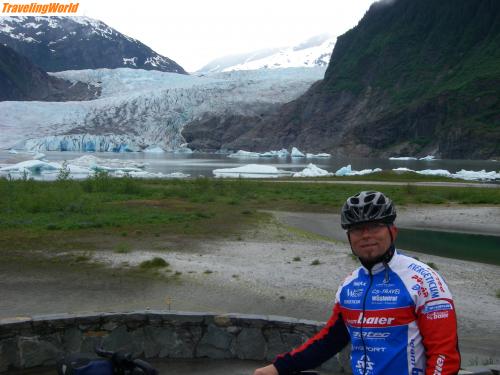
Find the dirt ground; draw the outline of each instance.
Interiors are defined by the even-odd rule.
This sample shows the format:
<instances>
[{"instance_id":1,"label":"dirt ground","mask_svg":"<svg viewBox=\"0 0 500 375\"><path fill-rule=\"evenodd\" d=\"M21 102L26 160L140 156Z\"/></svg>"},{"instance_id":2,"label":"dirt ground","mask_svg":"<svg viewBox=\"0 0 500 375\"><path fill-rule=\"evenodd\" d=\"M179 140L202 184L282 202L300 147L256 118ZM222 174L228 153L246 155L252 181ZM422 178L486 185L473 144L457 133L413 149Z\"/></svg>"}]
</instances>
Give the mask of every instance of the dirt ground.
<instances>
[{"instance_id":1,"label":"dirt ground","mask_svg":"<svg viewBox=\"0 0 500 375\"><path fill-rule=\"evenodd\" d=\"M41 254L30 254L30 262L8 261L0 262L0 318L66 312L99 311L126 311L150 308L155 309L243 313L288 316L323 321L327 319L331 310L336 289L345 276L358 266L344 240L345 234L338 227L337 215L274 212L276 219L261 227L248 231L237 238L189 243L173 241L167 244L168 251L151 250L146 243L142 250L119 254L109 251L94 251L86 263L67 265L63 262L36 261ZM435 263L451 288L458 312L460 342L463 366L500 361L500 312L500 300L495 294L500 287L500 267L422 254L417 254L422 261ZM489 228L489 234L497 234L500 227L500 209L484 207L464 208L429 207L402 210L398 219L406 227L429 227L436 224L442 229L457 230L464 226L472 232L477 228ZM159 275L128 273L142 261L160 256L171 265Z\"/></svg>"}]
</instances>

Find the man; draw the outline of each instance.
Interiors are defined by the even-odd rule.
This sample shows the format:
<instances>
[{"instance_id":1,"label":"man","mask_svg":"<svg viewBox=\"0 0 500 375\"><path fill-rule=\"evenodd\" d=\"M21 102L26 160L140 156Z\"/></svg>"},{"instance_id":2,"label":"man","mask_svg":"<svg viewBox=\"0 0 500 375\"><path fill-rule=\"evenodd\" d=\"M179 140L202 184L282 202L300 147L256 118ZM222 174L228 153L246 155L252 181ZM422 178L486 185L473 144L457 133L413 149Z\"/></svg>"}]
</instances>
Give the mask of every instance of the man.
<instances>
[{"instance_id":1,"label":"man","mask_svg":"<svg viewBox=\"0 0 500 375\"><path fill-rule=\"evenodd\" d=\"M353 252L360 260L361 266L345 279L337 291L333 313L326 325L320 332L296 349L278 356L272 364L256 370L253 375L283 375L314 368L330 358L351 342L351 365L354 375L449 375L458 373L460 364L454 304L449 290L443 279L432 269L423 263L398 253L394 246L398 231L394 223L396 212L392 201L381 192L363 191L347 199L341 211L341 225L347 232L347 236Z\"/></svg>"}]
</instances>

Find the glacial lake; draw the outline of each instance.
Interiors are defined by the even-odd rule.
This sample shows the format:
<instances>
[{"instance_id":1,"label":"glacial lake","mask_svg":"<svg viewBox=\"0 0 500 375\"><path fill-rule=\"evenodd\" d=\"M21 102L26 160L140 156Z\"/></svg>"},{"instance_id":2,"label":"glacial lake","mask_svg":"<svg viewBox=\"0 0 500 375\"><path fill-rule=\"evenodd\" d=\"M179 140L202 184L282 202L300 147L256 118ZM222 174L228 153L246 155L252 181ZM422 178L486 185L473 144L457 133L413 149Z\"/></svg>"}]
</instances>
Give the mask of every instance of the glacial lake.
<instances>
[{"instance_id":1,"label":"glacial lake","mask_svg":"<svg viewBox=\"0 0 500 375\"><path fill-rule=\"evenodd\" d=\"M349 158L345 157L315 158L230 158L226 155L198 153L188 154L164 153L110 153L55 152L44 152L46 160L53 161L71 160L88 154L104 159L113 159L132 160L145 163L147 172L160 172L166 174L177 172L188 174L192 177L204 176L213 177L212 170L222 168L232 168L248 164L258 164L271 165L284 170L294 172L301 171L310 163L330 172L334 172L340 168L350 164L353 170L380 168L386 170L403 167L415 170L434 169L445 169L452 173L457 172L462 169L473 171L500 171L500 162L491 160L452 160L448 159L427 161L423 160L394 160L375 158ZM10 154L6 151L0 151L0 164L11 163L30 158L23 154Z\"/></svg>"},{"instance_id":2,"label":"glacial lake","mask_svg":"<svg viewBox=\"0 0 500 375\"><path fill-rule=\"evenodd\" d=\"M420 230L406 229L400 228L397 241L398 248L445 257L485 263L500 266L500 233L496 236L491 236L450 232L440 231Z\"/></svg>"}]
</instances>

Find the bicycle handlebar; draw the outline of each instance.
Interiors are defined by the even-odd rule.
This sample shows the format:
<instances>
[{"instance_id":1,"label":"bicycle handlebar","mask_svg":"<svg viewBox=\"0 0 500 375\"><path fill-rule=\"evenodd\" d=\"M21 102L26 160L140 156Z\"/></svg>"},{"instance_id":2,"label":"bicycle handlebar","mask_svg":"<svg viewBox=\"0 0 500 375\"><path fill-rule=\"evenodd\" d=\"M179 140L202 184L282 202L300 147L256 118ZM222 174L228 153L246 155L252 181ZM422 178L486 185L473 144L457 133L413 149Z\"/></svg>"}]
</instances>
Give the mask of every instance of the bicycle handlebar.
<instances>
[{"instance_id":1,"label":"bicycle handlebar","mask_svg":"<svg viewBox=\"0 0 500 375\"><path fill-rule=\"evenodd\" d=\"M158 375L158 371L148 363L142 360L138 359L133 359L131 354L119 351L114 352L105 350L102 348L96 347L95 350L96 354L102 357L109 358L112 362L114 366L121 369L128 370L131 374L138 375Z\"/></svg>"}]
</instances>

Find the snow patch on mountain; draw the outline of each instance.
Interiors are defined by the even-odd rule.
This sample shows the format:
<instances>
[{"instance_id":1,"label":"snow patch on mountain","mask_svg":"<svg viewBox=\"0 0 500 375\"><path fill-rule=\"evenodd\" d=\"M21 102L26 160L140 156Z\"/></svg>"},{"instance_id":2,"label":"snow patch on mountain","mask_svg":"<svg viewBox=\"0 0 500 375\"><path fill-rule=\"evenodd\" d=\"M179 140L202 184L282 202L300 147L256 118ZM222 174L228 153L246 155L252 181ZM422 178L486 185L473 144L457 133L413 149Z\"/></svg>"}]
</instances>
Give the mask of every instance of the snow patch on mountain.
<instances>
[{"instance_id":1,"label":"snow patch on mountain","mask_svg":"<svg viewBox=\"0 0 500 375\"><path fill-rule=\"evenodd\" d=\"M239 61L237 56L229 56L225 58L221 58L213 61L200 70L202 72L224 72L240 70L273 69L295 67L303 67L328 66L332 52L337 38L326 34L313 37L297 45L269 50L257 51L255 53L241 54ZM221 64L214 64L217 60Z\"/></svg>"},{"instance_id":2,"label":"snow patch on mountain","mask_svg":"<svg viewBox=\"0 0 500 375\"><path fill-rule=\"evenodd\" d=\"M0 43L4 43L26 57L47 71L59 71L68 69L97 68L109 68L132 67L180 73L185 74L185 70L169 58L160 55L147 46L137 40L122 34L103 22L92 18L77 16L54 16L46 17L24 16L0 17ZM47 56L49 49L55 57Z\"/></svg>"}]
</instances>

